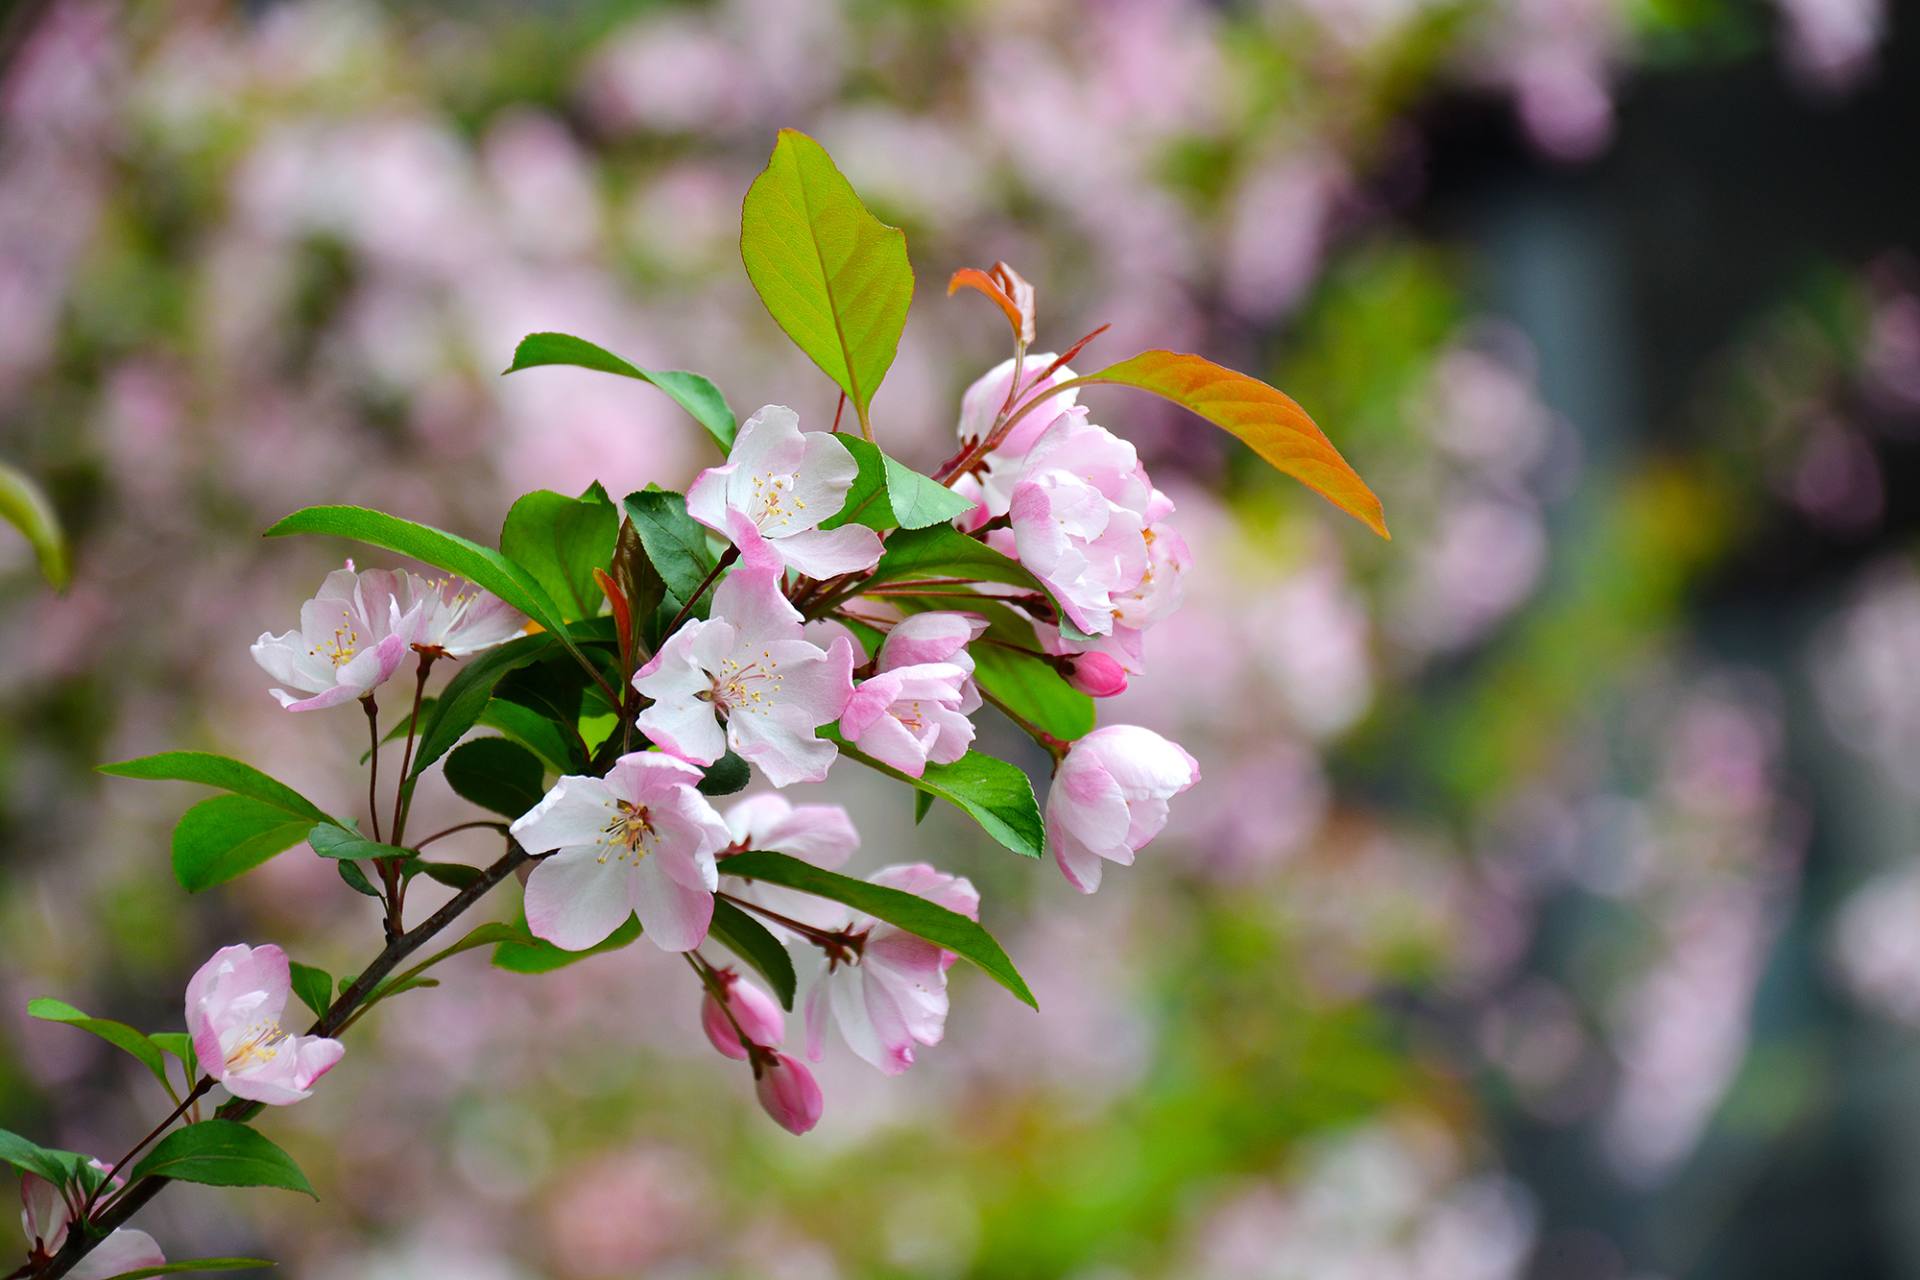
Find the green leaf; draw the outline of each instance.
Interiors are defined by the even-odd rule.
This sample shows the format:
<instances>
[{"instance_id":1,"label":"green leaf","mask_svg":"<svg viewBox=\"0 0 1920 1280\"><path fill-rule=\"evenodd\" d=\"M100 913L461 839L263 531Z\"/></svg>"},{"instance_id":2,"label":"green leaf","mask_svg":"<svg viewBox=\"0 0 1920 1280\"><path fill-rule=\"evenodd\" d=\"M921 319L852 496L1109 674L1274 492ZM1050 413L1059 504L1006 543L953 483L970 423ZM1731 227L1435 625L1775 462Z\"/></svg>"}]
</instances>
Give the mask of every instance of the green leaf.
<instances>
[{"instance_id":1,"label":"green leaf","mask_svg":"<svg viewBox=\"0 0 1920 1280\"><path fill-rule=\"evenodd\" d=\"M411 872L424 875L435 882L458 889L464 889L479 881L483 874L482 869L467 864L436 862L417 859L408 865Z\"/></svg>"},{"instance_id":2,"label":"green leaf","mask_svg":"<svg viewBox=\"0 0 1920 1280\"><path fill-rule=\"evenodd\" d=\"M641 368L594 344L567 334L547 332L527 335L517 347L507 374L538 366L567 365L616 374L648 382L665 393L702 425L724 453L730 450L736 433L736 420L723 395L711 381L701 375L684 371L658 371Z\"/></svg>"},{"instance_id":3,"label":"green leaf","mask_svg":"<svg viewBox=\"0 0 1920 1280\"><path fill-rule=\"evenodd\" d=\"M317 1017L323 1017L331 1006L334 979L326 970L296 962L290 962L292 990Z\"/></svg>"},{"instance_id":4,"label":"green leaf","mask_svg":"<svg viewBox=\"0 0 1920 1280\"><path fill-rule=\"evenodd\" d=\"M1298 403L1268 384L1195 355L1152 349L1077 380L1082 383L1106 382L1148 391L1180 405L1245 442L1268 464L1309 486L1385 539L1389 537L1381 502Z\"/></svg>"},{"instance_id":5,"label":"green leaf","mask_svg":"<svg viewBox=\"0 0 1920 1280\"><path fill-rule=\"evenodd\" d=\"M211 1118L169 1132L133 1169L130 1182L152 1175L216 1186L267 1186L297 1191L318 1198L303 1172L285 1152L254 1129L231 1120Z\"/></svg>"},{"instance_id":6,"label":"green leaf","mask_svg":"<svg viewBox=\"0 0 1920 1280\"><path fill-rule=\"evenodd\" d=\"M1058 613L1058 603L1044 585L1014 559L944 524L915 530L902 530L888 538L884 552L866 586L875 586L890 582L955 579L970 579L1023 587L1050 600ZM1060 619L1062 634L1079 636L1061 612Z\"/></svg>"},{"instance_id":7,"label":"green leaf","mask_svg":"<svg viewBox=\"0 0 1920 1280\"><path fill-rule=\"evenodd\" d=\"M534 807L545 794L544 766L527 748L503 738L479 738L462 743L447 757L444 772L450 786L458 794L473 803L510 818L518 818Z\"/></svg>"},{"instance_id":8,"label":"green leaf","mask_svg":"<svg viewBox=\"0 0 1920 1280\"><path fill-rule=\"evenodd\" d=\"M347 538L408 556L460 576L489 591L534 620L548 632L559 633L565 643L564 620L554 602L533 575L494 550L457 535L374 510L351 506L314 506L294 512L267 529L264 536L275 537L296 534L317 534Z\"/></svg>"},{"instance_id":9,"label":"green leaf","mask_svg":"<svg viewBox=\"0 0 1920 1280\"><path fill-rule=\"evenodd\" d=\"M190 1066L194 1061L191 1037L183 1032L154 1032L148 1037L153 1043L164 1051Z\"/></svg>"},{"instance_id":10,"label":"green leaf","mask_svg":"<svg viewBox=\"0 0 1920 1280\"><path fill-rule=\"evenodd\" d=\"M580 773L586 769L588 762L576 733L570 737L562 728L532 709L512 701L496 698L488 703L479 720L479 724L499 730L536 753L545 763L561 773Z\"/></svg>"},{"instance_id":11,"label":"green leaf","mask_svg":"<svg viewBox=\"0 0 1920 1280\"><path fill-rule=\"evenodd\" d=\"M170 1262L116 1274L108 1280L146 1280L151 1277L188 1273L267 1268L277 1266L272 1260L244 1257L211 1257Z\"/></svg>"},{"instance_id":12,"label":"green leaf","mask_svg":"<svg viewBox=\"0 0 1920 1280\"><path fill-rule=\"evenodd\" d=\"M111 1020L91 1017L75 1007L56 999L42 997L29 1000L27 1007L28 1015L38 1019L67 1024L96 1036L136 1058L159 1080L163 1087L169 1087L162 1049L149 1036L126 1024Z\"/></svg>"},{"instance_id":13,"label":"green leaf","mask_svg":"<svg viewBox=\"0 0 1920 1280\"><path fill-rule=\"evenodd\" d=\"M43 578L57 591L64 591L71 579L68 545L57 515L43 490L25 474L12 466L0 464L0 519L12 524L26 539L35 554Z\"/></svg>"},{"instance_id":14,"label":"green leaf","mask_svg":"<svg viewBox=\"0 0 1920 1280\"><path fill-rule=\"evenodd\" d=\"M931 810L933 799L932 793L925 791L916 790L913 794L913 821L916 826L920 824Z\"/></svg>"},{"instance_id":15,"label":"green leaf","mask_svg":"<svg viewBox=\"0 0 1920 1280\"><path fill-rule=\"evenodd\" d=\"M623 507L651 562L678 606L692 598L717 562L708 544L707 531L687 514L684 495L664 490L646 490L627 495Z\"/></svg>"},{"instance_id":16,"label":"green leaf","mask_svg":"<svg viewBox=\"0 0 1920 1280\"><path fill-rule=\"evenodd\" d=\"M514 502L505 520L500 537L501 553L531 574L570 621L597 616L601 594L592 574L596 568L604 570L611 564L619 527L619 514L606 498L571 498L545 489L528 493Z\"/></svg>"},{"instance_id":17,"label":"green leaf","mask_svg":"<svg viewBox=\"0 0 1920 1280\"><path fill-rule=\"evenodd\" d=\"M174 829L172 841L172 865L177 881L190 892L197 892L235 878L299 843L313 824L311 817L243 795L231 794L206 799L188 809Z\"/></svg>"},{"instance_id":18,"label":"green leaf","mask_svg":"<svg viewBox=\"0 0 1920 1280\"><path fill-rule=\"evenodd\" d=\"M979 643L969 649L975 663L975 678L987 699L1054 737L1073 742L1092 730L1095 724L1095 711L1092 698L1073 687L1058 670L1044 659L993 644Z\"/></svg>"},{"instance_id":19,"label":"green leaf","mask_svg":"<svg viewBox=\"0 0 1920 1280\"><path fill-rule=\"evenodd\" d=\"M354 891L369 897L379 899L381 894L368 878L365 873L356 863L348 861L336 861L336 870L341 880Z\"/></svg>"},{"instance_id":20,"label":"green leaf","mask_svg":"<svg viewBox=\"0 0 1920 1280\"><path fill-rule=\"evenodd\" d=\"M914 281L903 232L872 217L821 145L803 133L782 129L766 167L749 188L742 209L741 252L747 274L775 322L848 396L864 428L872 397L893 362L913 292Z\"/></svg>"},{"instance_id":21,"label":"green leaf","mask_svg":"<svg viewBox=\"0 0 1920 1280\"><path fill-rule=\"evenodd\" d=\"M521 974L541 974L565 967L594 955L623 948L641 937L641 927L637 917L630 916L628 920L600 943L580 951L566 950L531 934L523 920L519 927L519 937L511 941L503 941L496 948L491 961L494 966Z\"/></svg>"},{"instance_id":22,"label":"green leaf","mask_svg":"<svg viewBox=\"0 0 1920 1280\"><path fill-rule=\"evenodd\" d=\"M973 503L940 483L900 463L869 442L848 434L835 437L852 455L860 467L841 512L821 523L821 529L833 529L845 524L858 524L882 531L894 528L916 529L950 522L973 509Z\"/></svg>"},{"instance_id":23,"label":"green leaf","mask_svg":"<svg viewBox=\"0 0 1920 1280\"><path fill-rule=\"evenodd\" d=\"M823 728L819 734L836 742L847 756L917 789L946 800L963 810L1000 844L1024 857L1039 858L1046 852L1045 826L1027 775L1015 765L973 750L952 764L928 764L922 777L915 779L872 758L844 741L833 728Z\"/></svg>"},{"instance_id":24,"label":"green leaf","mask_svg":"<svg viewBox=\"0 0 1920 1280\"><path fill-rule=\"evenodd\" d=\"M549 636L535 635L513 640L468 659L443 689L430 711L424 716L411 774L415 779L459 741L486 712L496 686L508 673L531 664L553 648Z\"/></svg>"},{"instance_id":25,"label":"green leaf","mask_svg":"<svg viewBox=\"0 0 1920 1280\"><path fill-rule=\"evenodd\" d=\"M0 1129L0 1159L20 1170L34 1174L60 1187L76 1184L89 1193L100 1185L105 1176L102 1171L93 1167L88 1157L78 1153L43 1147L7 1130Z\"/></svg>"},{"instance_id":26,"label":"green leaf","mask_svg":"<svg viewBox=\"0 0 1920 1280\"><path fill-rule=\"evenodd\" d=\"M768 882L841 902L943 947L973 962L1028 1005L1038 1008L1035 1000L1005 952L987 931L976 922L917 895L835 873L779 852L751 851L723 859L719 866L725 875Z\"/></svg>"},{"instance_id":27,"label":"green leaf","mask_svg":"<svg viewBox=\"0 0 1920 1280\"><path fill-rule=\"evenodd\" d=\"M765 978L785 1009L792 1010L796 987L796 977L791 958L784 946L759 922L728 901L716 897L709 936L728 948Z\"/></svg>"},{"instance_id":28,"label":"green leaf","mask_svg":"<svg viewBox=\"0 0 1920 1280\"><path fill-rule=\"evenodd\" d=\"M249 765L217 754L192 751L171 751L98 766L99 772L118 777L153 780L176 780L200 783L254 799L287 812L316 820L329 816L300 793Z\"/></svg>"},{"instance_id":29,"label":"green leaf","mask_svg":"<svg viewBox=\"0 0 1920 1280\"><path fill-rule=\"evenodd\" d=\"M333 823L323 823L311 827L306 833L307 842L320 857L352 861L380 859L407 860L417 856L414 851L368 839L357 832Z\"/></svg>"},{"instance_id":30,"label":"green leaf","mask_svg":"<svg viewBox=\"0 0 1920 1280\"><path fill-rule=\"evenodd\" d=\"M729 749L707 769L697 788L705 796L719 796L737 793L747 786L751 778L750 768L744 759Z\"/></svg>"}]
</instances>

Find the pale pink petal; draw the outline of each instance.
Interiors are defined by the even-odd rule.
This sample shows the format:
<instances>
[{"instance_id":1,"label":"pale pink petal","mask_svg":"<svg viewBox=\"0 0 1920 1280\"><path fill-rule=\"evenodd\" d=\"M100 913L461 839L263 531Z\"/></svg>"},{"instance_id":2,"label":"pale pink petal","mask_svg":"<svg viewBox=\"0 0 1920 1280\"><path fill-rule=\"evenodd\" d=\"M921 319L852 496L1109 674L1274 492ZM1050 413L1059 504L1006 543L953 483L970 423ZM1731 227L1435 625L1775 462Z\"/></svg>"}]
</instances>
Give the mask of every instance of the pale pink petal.
<instances>
[{"instance_id":1,"label":"pale pink petal","mask_svg":"<svg viewBox=\"0 0 1920 1280\"><path fill-rule=\"evenodd\" d=\"M829 531L807 529L778 538L773 545L785 563L795 570L815 579L822 579L871 569L878 561L883 549L880 538L874 530L858 525L849 524Z\"/></svg>"},{"instance_id":2,"label":"pale pink petal","mask_svg":"<svg viewBox=\"0 0 1920 1280\"><path fill-rule=\"evenodd\" d=\"M705 940L713 912L714 897L710 891L690 889L677 882L661 867L659 856L647 856L630 870L632 908L639 916L646 937L663 950L671 952L689 951Z\"/></svg>"},{"instance_id":3,"label":"pale pink petal","mask_svg":"<svg viewBox=\"0 0 1920 1280\"><path fill-rule=\"evenodd\" d=\"M531 872L525 891L525 911L530 932L566 950L584 950L602 941L625 922L635 907L627 863L606 855L605 848L583 845L564 849L540 861Z\"/></svg>"}]
</instances>

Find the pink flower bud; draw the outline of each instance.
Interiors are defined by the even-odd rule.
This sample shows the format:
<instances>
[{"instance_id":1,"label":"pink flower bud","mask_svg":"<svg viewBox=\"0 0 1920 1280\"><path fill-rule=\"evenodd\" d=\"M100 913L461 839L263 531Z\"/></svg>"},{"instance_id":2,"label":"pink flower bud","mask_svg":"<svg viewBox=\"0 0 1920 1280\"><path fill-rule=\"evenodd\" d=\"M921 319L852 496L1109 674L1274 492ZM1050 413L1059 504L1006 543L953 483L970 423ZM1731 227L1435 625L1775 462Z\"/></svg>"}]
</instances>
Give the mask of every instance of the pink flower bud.
<instances>
[{"instance_id":1,"label":"pink flower bud","mask_svg":"<svg viewBox=\"0 0 1920 1280\"><path fill-rule=\"evenodd\" d=\"M1100 652L1089 652L1072 656L1065 664L1066 677L1073 687L1095 698L1112 697L1124 692L1128 686L1128 673L1115 658Z\"/></svg>"},{"instance_id":2,"label":"pink flower bud","mask_svg":"<svg viewBox=\"0 0 1920 1280\"><path fill-rule=\"evenodd\" d=\"M823 1109L823 1097L816 1081L804 1065L789 1055L774 1053L756 1080L756 1091L763 1109L780 1125L796 1135L806 1133L817 1124Z\"/></svg>"},{"instance_id":3,"label":"pink flower bud","mask_svg":"<svg viewBox=\"0 0 1920 1280\"><path fill-rule=\"evenodd\" d=\"M704 998L701 1011L702 1026L709 1040L722 1055L737 1061L746 1059L749 1055L739 1038L743 1032L752 1043L765 1048L776 1048L783 1042L785 1027L784 1011L770 994L757 985L726 970L718 970L719 975L727 989L727 1005L724 1009L710 991Z\"/></svg>"}]
</instances>

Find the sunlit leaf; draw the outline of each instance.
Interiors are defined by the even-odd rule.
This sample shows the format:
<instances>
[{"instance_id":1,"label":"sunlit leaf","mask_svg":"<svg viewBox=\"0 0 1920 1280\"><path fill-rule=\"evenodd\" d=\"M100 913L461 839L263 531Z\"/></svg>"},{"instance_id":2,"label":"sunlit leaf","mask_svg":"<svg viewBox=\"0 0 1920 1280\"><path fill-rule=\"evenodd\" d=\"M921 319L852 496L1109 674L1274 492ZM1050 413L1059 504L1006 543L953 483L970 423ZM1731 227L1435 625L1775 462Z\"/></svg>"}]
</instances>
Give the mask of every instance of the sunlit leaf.
<instances>
[{"instance_id":1,"label":"sunlit leaf","mask_svg":"<svg viewBox=\"0 0 1920 1280\"><path fill-rule=\"evenodd\" d=\"M75 1007L57 999L42 997L29 1000L26 1011L34 1018L66 1024L94 1035L137 1059L159 1080L163 1087L168 1087L163 1052L151 1037L124 1023L90 1016Z\"/></svg>"},{"instance_id":2,"label":"sunlit leaf","mask_svg":"<svg viewBox=\"0 0 1920 1280\"><path fill-rule=\"evenodd\" d=\"M619 513L604 496L574 498L540 489L518 498L509 510L501 531L501 553L531 574L570 621L596 616L600 594L593 574L611 563L620 521Z\"/></svg>"},{"instance_id":3,"label":"sunlit leaf","mask_svg":"<svg viewBox=\"0 0 1920 1280\"><path fill-rule=\"evenodd\" d=\"M871 399L893 361L914 289L904 233L873 218L821 145L803 133L782 129L766 167L749 188L742 210L741 251L747 274L771 315L792 340L845 392L865 425Z\"/></svg>"},{"instance_id":4,"label":"sunlit leaf","mask_svg":"<svg viewBox=\"0 0 1920 1280\"><path fill-rule=\"evenodd\" d=\"M883 531L895 528L916 529L948 523L973 509L974 503L938 482L898 462L870 442L844 434L838 438L855 459L859 469L841 511L820 525L825 530L852 523Z\"/></svg>"},{"instance_id":5,"label":"sunlit leaf","mask_svg":"<svg viewBox=\"0 0 1920 1280\"><path fill-rule=\"evenodd\" d=\"M999 843L1024 857L1041 858L1046 850L1045 826L1027 774L1013 764L973 750L952 764L928 764L922 776L916 779L884 764L847 743L834 729L824 728L819 734L838 743L842 752L849 757L931 795L942 798L962 809Z\"/></svg>"},{"instance_id":6,"label":"sunlit leaf","mask_svg":"<svg viewBox=\"0 0 1920 1280\"><path fill-rule=\"evenodd\" d=\"M24 536L34 552L42 575L55 590L64 590L70 581L70 569L68 545L57 515L42 489L21 471L0 463L0 519L12 524Z\"/></svg>"},{"instance_id":7,"label":"sunlit leaf","mask_svg":"<svg viewBox=\"0 0 1920 1280\"><path fill-rule=\"evenodd\" d=\"M235 878L301 842L313 824L311 818L242 794L214 796L189 808L175 827L172 840L172 865L177 881L190 892L197 892Z\"/></svg>"},{"instance_id":8,"label":"sunlit leaf","mask_svg":"<svg viewBox=\"0 0 1920 1280\"><path fill-rule=\"evenodd\" d=\"M724 452L730 451L736 431L736 419L719 389L703 375L684 371L659 371L642 368L586 340L566 334L549 332L526 335L517 347L507 374L539 366L567 365L616 374L647 382L664 392L698 421Z\"/></svg>"},{"instance_id":9,"label":"sunlit leaf","mask_svg":"<svg viewBox=\"0 0 1920 1280\"><path fill-rule=\"evenodd\" d=\"M1247 443L1256 453L1276 469L1303 482L1383 537L1389 537L1380 501L1302 408L1287 395L1261 381L1195 355L1162 350L1151 350L1087 376L1082 381L1126 385L1156 394L1184 407Z\"/></svg>"}]
</instances>

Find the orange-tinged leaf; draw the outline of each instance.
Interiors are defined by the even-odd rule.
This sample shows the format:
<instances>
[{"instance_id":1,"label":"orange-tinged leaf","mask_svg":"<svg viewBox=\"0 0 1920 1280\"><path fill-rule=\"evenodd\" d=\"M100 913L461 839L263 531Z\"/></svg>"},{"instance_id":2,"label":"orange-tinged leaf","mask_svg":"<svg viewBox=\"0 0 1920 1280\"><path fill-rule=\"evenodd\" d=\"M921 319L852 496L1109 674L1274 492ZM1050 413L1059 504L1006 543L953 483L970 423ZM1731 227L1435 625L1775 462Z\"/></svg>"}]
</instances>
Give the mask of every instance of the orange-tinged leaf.
<instances>
[{"instance_id":1,"label":"orange-tinged leaf","mask_svg":"<svg viewBox=\"0 0 1920 1280\"><path fill-rule=\"evenodd\" d=\"M1084 380L1131 386L1172 400L1241 439L1274 468L1301 481L1384 538L1390 538L1380 501L1297 402L1267 384L1196 355L1153 349L1087 376Z\"/></svg>"},{"instance_id":2,"label":"orange-tinged leaf","mask_svg":"<svg viewBox=\"0 0 1920 1280\"><path fill-rule=\"evenodd\" d=\"M1005 314L1015 339L1024 346L1032 343L1035 336L1035 297L1032 285L1005 262L996 262L989 273L973 268L964 268L953 273L950 278L947 292L950 297L963 287L975 289L993 301Z\"/></svg>"}]
</instances>

